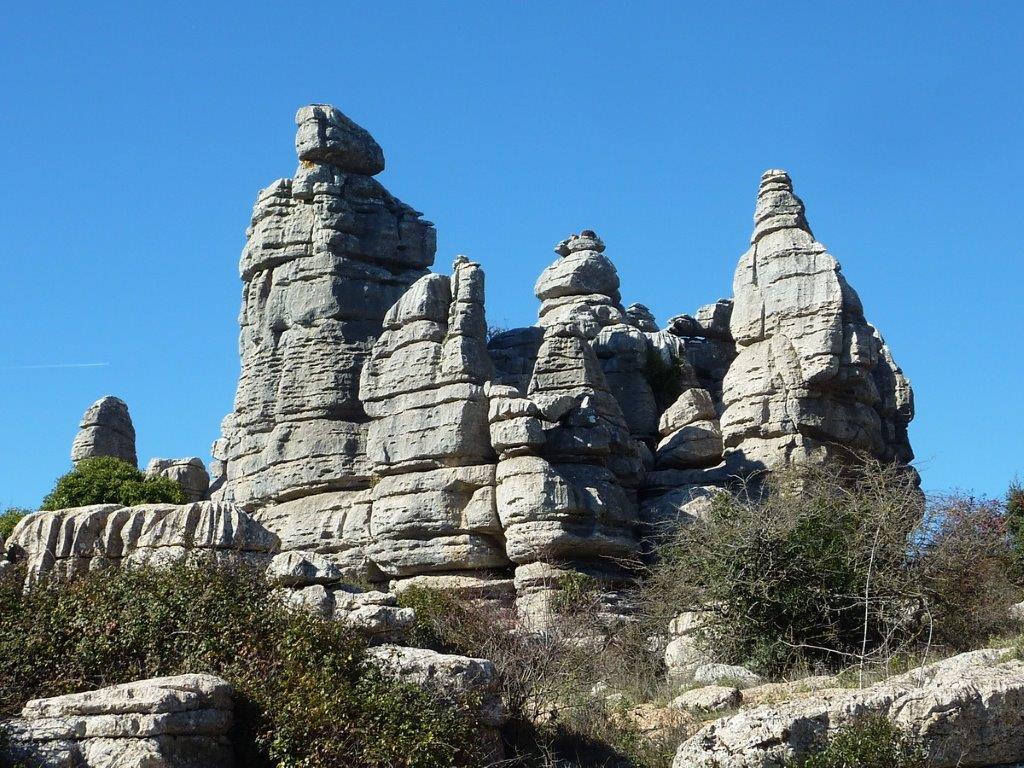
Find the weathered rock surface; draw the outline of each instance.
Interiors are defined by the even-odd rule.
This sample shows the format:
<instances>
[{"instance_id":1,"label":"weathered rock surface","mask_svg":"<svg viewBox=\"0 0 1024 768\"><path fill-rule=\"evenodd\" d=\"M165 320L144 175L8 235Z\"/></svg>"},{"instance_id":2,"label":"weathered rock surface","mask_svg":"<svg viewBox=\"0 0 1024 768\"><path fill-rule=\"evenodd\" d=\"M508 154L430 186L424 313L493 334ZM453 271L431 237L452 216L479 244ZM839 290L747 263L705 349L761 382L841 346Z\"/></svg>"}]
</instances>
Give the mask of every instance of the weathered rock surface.
<instances>
[{"instance_id":1,"label":"weathered rock surface","mask_svg":"<svg viewBox=\"0 0 1024 768\"><path fill-rule=\"evenodd\" d=\"M98 505L54 511L39 511L26 516L15 529L8 544L12 558L26 561L28 582L33 583L46 577L68 578L91 571L127 563L161 563L191 554L222 559L238 558L256 562L268 561L279 546L278 537L255 522L245 513L231 505L212 501L182 505L155 504L126 507L115 505Z\"/></svg>"},{"instance_id":2,"label":"weathered rock surface","mask_svg":"<svg viewBox=\"0 0 1024 768\"><path fill-rule=\"evenodd\" d=\"M306 610L342 623L370 642L394 642L400 640L415 622L415 611L410 608L398 607L396 594L374 590L365 591L350 585L318 582L290 589L284 589L279 593L286 606L296 610Z\"/></svg>"},{"instance_id":3,"label":"weathered rock surface","mask_svg":"<svg viewBox=\"0 0 1024 768\"><path fill-rule=\"evenodd\" d=\"M294 179L280 179L262 192L257 201L239 269L244 283L240 343L242 366L233 413L224 420L222 438L214 445L215 476L213 499L235 502L250 512L302 498L322 495L327 517L338 511L334 492L368 487L371 466L366 454L366 415L358 396L359 373L379 334L384 314L433 261L436 232L414 210L392 197L372 176L384 167L383 153L369 134L331 106L313 105L298 110L296 147L301 162ZM288 518L288 538L292 541L303 526ZM318 518L317 501L306 501L304 513ZM313 548L314 541L294 541L300 548ZM308 526L314 533L321 528L319 519Z\"/></svg>"},{"instance_id":4,"label":"weathered rock surface","mask_svg":"<svg viewBox=\"0 0 1024 768\"><path fill-rule=\"evenodd\" d=\"M180 485L188 502L195 502L207 499L209 494L210 479L204 463L201 458L195 457L179 459L168 459L152 458L146 468L146 477L153 477L160 476L169 478Z\"/></svg>"},{"instance_id":5,"label":"weathered rock surface","mask_svg":"<svg viewBox=\"0 0 1024 768\"><path fill-rule=\"evenodd\" d=\"M491 446L485 385L493 371L486 347L486 322L484 312L484 275L478 265L461 256L455 261L451 278L433 274L419 279L387 313L382 332L362 373L360 396L372 420L368 426L369 452L375 478L371 496L369 556L384 573L395 578L427 573L508 567L495 501L495 454Z\"/></svg>"},{"instance_id":6,"label":"weathered rock surface","mask_svg":"<svg viewBox=\"0 0 1024 768\"><path fill-rule=\"evenodd\" d=\"M738 708L743 698L741 691L737 687L716 685L709 685L692 689L681 694L671 701L671 706L679 709L698 712L717 712Z\"/></svg>"},{"instance_id":7,"label":"weathered rock surface","mask_svg":"<svg viewBox=\"0 0 1024 768\"><path fill-rule=\"evenodd\" d=\"M572 235L558 244L555 249L560 258L543 272L535 284L535 294L541 301L538 324L544 328L572 323L578 326L586 338L593 339L603 326L626 323L626 314L620 303L619 278L613 263L603 254L606 246L592 230L585 230L578 235Z\"/></svg>"},{"instance_id":8,"label":"weathered rock surface","mask_svg":"<svg viewBox=\"0 0 1024 768\"><path fill-rule=\"evenodd\" d=\"M83 693L29 701L18 718L0 722L0 729L9 741L0 758L28 766L71 768L186 768L229 767L235 763L228 737L233 718L232 687L226 682L214 676L191 674L145 680Z\"/></svg>"},{"instance_id":9,"label":"weathered rock surface","mask_svg":"<svg viewBox=\"0 0 1024 768\"><path fill-rule=\"evenodd\" d=\"M976 768L1024 762L1024 661L1002 661L1006 653L998 649L971 652L915 670L862 690L832 689L782 704L757 707L709 724L681 745L673 763L674 768L776 768L787 758L805 756L830 733L868 713L884 715L913 736L921 739L933 768Z\"/></svg>"},{"instance_id":10,"label":"weathered rock surface","mask_svg":"<svg viewBox=\"0 0 1024 768\"><path fill-rule=\"evenodd\" d=\"M137 467L136 438L134 427L126 403L115 396L105 396L91 405L84 414L72 445L71 460L76 463L83 459L103 456L117 458Z\"/></svg>"},{"instance_id":11,"label":"weathered rock surface","mask_svg":"<svg viewBox=\"0 0 1024 768\"><path fill-rule=\"evenodd\" d=\"M845 452L861 452L889 461L909 462L912 456L905 428L914 415L911 388L877 331L866 322L859 297L847 283L836 260L813 237L800 200L793 192L788 174L773 169L763 175L757 203L751 249L743 256L736 271L730 329L738 353L723 381L722 433L733 464L757 467L773 466L792 461L842 459Z\"/></svg>"}]
</instances>

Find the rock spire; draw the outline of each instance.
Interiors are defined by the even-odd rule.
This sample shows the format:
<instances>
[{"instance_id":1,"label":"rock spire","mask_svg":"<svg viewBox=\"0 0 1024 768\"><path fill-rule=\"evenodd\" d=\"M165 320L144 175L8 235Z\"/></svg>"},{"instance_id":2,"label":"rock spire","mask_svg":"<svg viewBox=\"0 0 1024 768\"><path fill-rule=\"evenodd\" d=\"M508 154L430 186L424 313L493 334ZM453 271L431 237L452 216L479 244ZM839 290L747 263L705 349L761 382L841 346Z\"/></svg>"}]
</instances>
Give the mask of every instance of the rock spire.
<instances>
[{"instance_id":1,"label":"rock spire","mask_svg":"<svg viewBox=\"0 0 1024 768\"><path fill-rule=\"evenodd\" d=\"M804 205L794 192L790 178L783 170L769 170L763 174L756 204L751 248L742 256L734 278L734 303L729 326L738 353L724 378L722 426L726 447L735 466L771 466L791 460L823 460L859 452L887 461L909 462L912 458L906 428L914 413L911 388L878 332L865 319L861 300L843 276L840 265L813 236L805 215Z\"/></svg>"},{"instance_id":2,"label":"rock spire","mask_svg":"<svg viewBox=\"0 0 1024 768\"><path fill-rule=\"evenodd\" d=\"M107 456L117 458L134 466L138 464L136 450L136 435L127 404L119 398L112 396L105 396L91 405L84 413L77 433L72 444L71 459L75 463L87 458Z\"/></svg>"}]
</instances>

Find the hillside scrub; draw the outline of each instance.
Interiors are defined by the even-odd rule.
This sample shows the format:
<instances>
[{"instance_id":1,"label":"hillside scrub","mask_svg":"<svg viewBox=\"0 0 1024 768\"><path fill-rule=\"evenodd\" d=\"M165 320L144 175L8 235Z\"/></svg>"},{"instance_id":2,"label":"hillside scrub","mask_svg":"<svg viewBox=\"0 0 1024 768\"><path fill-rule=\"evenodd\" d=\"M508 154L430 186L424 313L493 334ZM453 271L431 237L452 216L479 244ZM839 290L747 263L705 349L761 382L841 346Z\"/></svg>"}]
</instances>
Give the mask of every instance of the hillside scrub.
<instances>
[{"instance_id":1,"label":"hillside scrub","mask_svg":"<svg viewBox=\"0 0 1024 768\"><path fill-rule=\"evenodd\" d=\"M286 609L258 571L196 563L181 563L163 568L133 567L92 573L68 583L43 583L24 594L18 573L0 578L0 717L17 713L28 698L61 695L150 677L188 673L208 673L222 676L235 686L236 724L232 738L240 765L314 768L392 766L436 768L478 764L473 745L476 725L470 701L461 706L435 701L418 687L390 681L362 663L364 644L341 625L308 612Z\"/></svg>"},{"instance_id":2,"label":"hillside scrub","mask_svg":"<svg viewBox=\"0 0 1024 768\"><path fill-rule=\"evenodd\" d=\"M44 500L41 509L52 510L99 504L119 504L125 506L152 503L184 504L186 500L184 492L178 484L168 478L158 476L149 478L135 467L128 463L112 457L95 457L81 460L72 470L58 479L53 490Z\"/></svg>"},{"instance_id":3,"label":"hillside scrub","mask_svg":"<svg viewBox=\"0 0 1024 768\"><path fill-rule=\"evenodd\" d=\"M758 492L716 496L706 517L683 527L661 550L644 588L643 608L652 627L662 625L680 611L701 611L702 625L697 631L698 640L715 660L747 666L774 676L797 669L836 670L851 666L885 665L896 656L933 643L954 650L984 645L991 636L1005 630L1014 591L1009 576L1010 551L1000 508L960 498L926 501L901 468L870 462L856 471L809 467L775 473Z\"/></svg>"}]
</instances>

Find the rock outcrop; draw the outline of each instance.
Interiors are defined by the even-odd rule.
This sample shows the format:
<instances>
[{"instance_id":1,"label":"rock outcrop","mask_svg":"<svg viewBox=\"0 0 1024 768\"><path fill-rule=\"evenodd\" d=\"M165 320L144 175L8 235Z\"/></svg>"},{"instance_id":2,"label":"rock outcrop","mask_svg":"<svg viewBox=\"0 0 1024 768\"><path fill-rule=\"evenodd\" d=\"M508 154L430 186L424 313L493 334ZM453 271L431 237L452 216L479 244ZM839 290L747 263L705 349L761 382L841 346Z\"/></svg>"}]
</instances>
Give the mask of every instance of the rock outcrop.
<instances>
[{"instance_id":1,"label":"rock outcrop","mask_svg":"<svg viewBox=\"0 0 1024 768\"><path fill-rule=\"evenodd\" d=\"M391 578L429 573L502 568L509 564L504 550L502 529L495 504L495 459L488 432L488 403L483 387L493 374L486 348L486 323L484 313L484 275L478 265L461 256L454 264L451 278L433 274L419 279L386 314L383 330L362 373L360 396L371 420L368 430L369 457L375 477L371 498L369 555L377 566Z\"/></svg>"},{"instance_id":2,"label":"rock outcrop","mask_svg":"<svg viewBox=\"0 0 1024 768\"><path fill-rule=\"evenodd\" d=\"M210 479L204 463L201 458L195 457L177 459L168 459L154 458L149 461L146 470L146 477L165 477L177 483L182 488L187 502L196 502L206 500L209 494Z\"/></svg>"},{"instance_id":3,"label":"rock outcrop","mask_svg":"<svg viewBox=\"0 0 1024 768\"><path fill-rule=\"evenodd\" d=\"M760 706L711 723L681 745L673 763L674 768L776 768L786 760L808 755L831 733L865 715L879 713L912 736L921 740L933 768L978 768L1024 762L1024 661L1004 661L1006 651L984 650L967 653L913 671L862 690L829 689L779 705Z\"/></svg>"},{"instance_id":4,"label":"rock outcrop","mask_svg":"<svg viewBox=\"0 0 1024 768\"><path fill-rule=\"evenodd\" d=\"M233 718L233 690L227 682L211 675L188 675L150 679L88 692L28 701L19 717L0 722L0 735L6 736L6 746L0 748L0 762L29 766L72 768L124 768L129 765L150 768L192 768L207 767L230 768L235 762L228 737Z\"/></svg>"},{"instance_id":5,"label":"rock outcrop","mask_svg":"<svg viewBox=\"0 0 1024 768\"><path fill-rule=\"evenodd\" d=\"M161 563L180 558L188 554L208 556L218 560L239 559L265 564L279 547L279 539L231 504L199 502L185 505L154 504L126 507L110 504L32 513L19 522L7 544L11 559L26 562L28 583L34 583L46 577L66 578L124 563Z\"/></svg>"},{"instance_id":6,"label":"rock outcrop","mask_svg":"<svg viewBox=\"0 0 1024 768\"><path fill-rule=\"evenodd\" d=\"M358 492L369 486L372 467L366 448L367 416L358 395L360 372L379 334L386 311L432 264L435 250L435 230L418 213L392 196L372 177L384 168L383 152L369 134L331 106L311 105L298 110L296 147L300 162L294 178L279 180L259 194L239 268L244 285L240 341L242 368L232 413L224 420L221 439L214 445L214 499L234 502L247 511L263 511L262 522L279 530L287 545L317 550L324 537L326 549L341 552L348 563L360 561L344 531L365 519L358 507L364 499Z\"/></svg>"},{"instance_id":7,"label":"rock outcrop","mask_svg":"<svg viewBox=\"0 0 1024 768\"><path fill-rule=\"evenodd\" d=\"M126 402L114 396L105 396L91 405L85 412L72 445L71 458L74 463L92 457L114 457L137 467L136 435Z\"/></svg>"},{"instance_id":8,"label":"rock outcrop","mask_svg":"<svg viewBox=\"0 0 1024 768\"><path fill-rule=\"evenodd\" d=\"M771 467L785 462L842 460L852 453L862 453L887 461L909 462L913 457L907 437L907 425L914 415L911 388L878 332L865 319L860 299L844 278L838 262L814 238L805 217L803 202L794 194L788 174L774 169L763 175L756 208L752 246L742 258L736 272L730 330L738 352L724 379L722 426L732 465L746 467Z\"/></svg>"},{"instance_id":9,"label":"rock outcrop","mask_svg":"<svg viewBox=\"0 0 1024 768\"><path fill-rule=\"evenodd\" d=\"M537 326L487 334L482 268L460 256L450 278L426 272L434 260L434 229L371 178L383 168L383 152L369 134L332 107L312 104L297 114L299 170L260 193L242 256L241 373L234 407L214 448L212 499L234 503L279 537L282 549L324 556L347 579L399 585L406 579L469 578L515 586L526 615L566 573L588 573L608 586L623 576L622 561L651 553L659 536L704 513L717 491L762 468L802 459L825 460L856 450L903 463L911 459L905 428L912 414L911 389L831 256L814 239L786 174L775 170L764 174L752 243L737 272L733 297L672 318L662 331L646 305L621 303L619 275L598 234L588 229L564 239L534 287L540 303Z\"/></svg>"}]
</instances>

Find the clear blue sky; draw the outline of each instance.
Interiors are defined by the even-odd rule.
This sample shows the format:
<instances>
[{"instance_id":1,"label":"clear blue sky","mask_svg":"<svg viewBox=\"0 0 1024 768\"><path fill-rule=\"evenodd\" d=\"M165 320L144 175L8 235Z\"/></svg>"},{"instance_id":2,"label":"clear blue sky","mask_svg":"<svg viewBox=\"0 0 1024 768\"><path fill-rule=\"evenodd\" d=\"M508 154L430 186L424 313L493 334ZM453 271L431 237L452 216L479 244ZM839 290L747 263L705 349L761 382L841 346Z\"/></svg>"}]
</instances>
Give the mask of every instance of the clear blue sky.
<instances>
[{"instance_id":1,"label":"clear blue sky","mask_svg":"<svg viewBox=\"0 0 1024 768\"><path fill-rule=\"evenodd\" d=\"M140 461L156 456L204 456L231 406L237 372L238 258L255 193L295 169L292 114L307 101L334 103L375 135L388 157L382 182L438 225L437 270L447 272L454 254L467 253L487 269L490 322L526 326L535 320L534 281L560 238L587 226L601 233L621 274L624 300L646 302L660 320L730 294L732 272L747 243L759 174L772 166L790 170L817 237L835 254L915 386L919 414L910 431L927 490L959 488L997 496L1023 467L1022 246L1024 155L1024 3L469 3L322 3L113 4L11 3L0 26L0 121L3 343L0 350L0 504L35 505L69 464L70 445L83 408L105 393L126 399L137 427ZM98 367L29 367L102 362Z\"/></svg>"}]
</instances>

